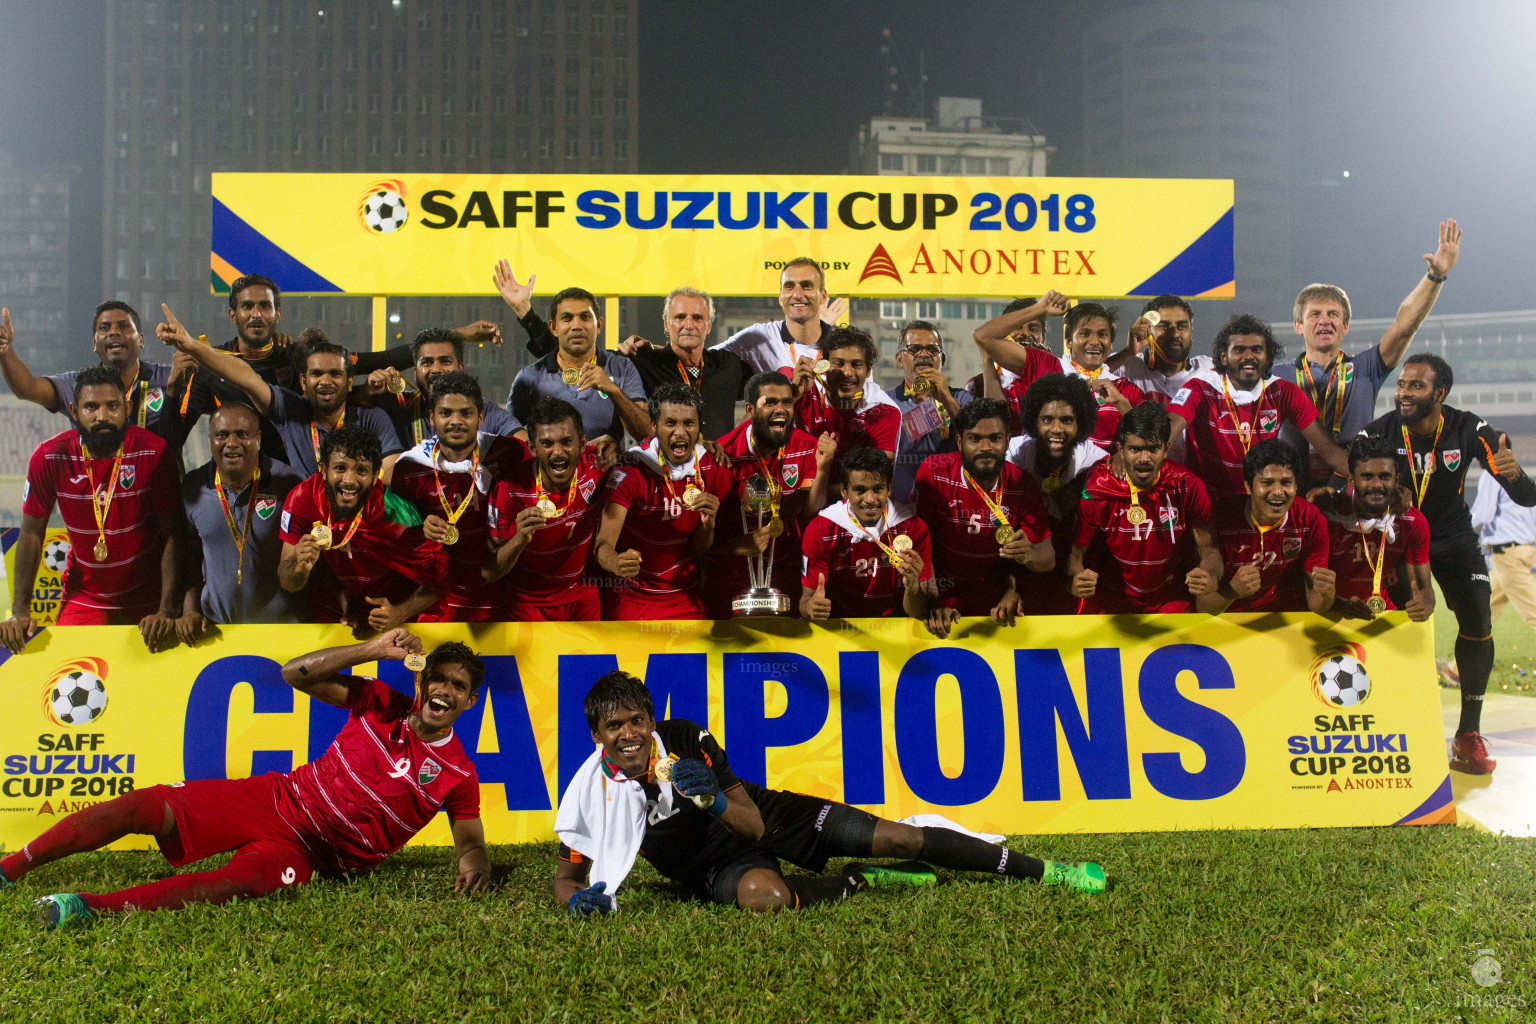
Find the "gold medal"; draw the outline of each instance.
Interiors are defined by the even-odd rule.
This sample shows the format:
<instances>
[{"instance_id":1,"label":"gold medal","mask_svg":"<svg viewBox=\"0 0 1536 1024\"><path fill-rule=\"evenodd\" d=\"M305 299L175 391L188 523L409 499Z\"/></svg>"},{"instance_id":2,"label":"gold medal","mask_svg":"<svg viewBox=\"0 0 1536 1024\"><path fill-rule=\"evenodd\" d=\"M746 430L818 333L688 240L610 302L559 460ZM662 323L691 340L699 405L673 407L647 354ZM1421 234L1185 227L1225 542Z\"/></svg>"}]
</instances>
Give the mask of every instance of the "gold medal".
<instances>
[{"instance_id":1,"label":"gold medal","mask_svg":"<svg viewBox=\"0 0 1536 1024\"><path fill-rule=\"evenodd\" d=\"M654 778L659 782L665 783L672 781L675 764L680 759L674 754L668 754L667 756L658 760L655 765L653 771Z\"/></svg>"},{"instance_id":2,"label":"gold medal","mask_svg":"<svg viewBox=\"0 0 1536 1024\"><path fill-rule=\"evenodd\" d=\"M814 373L818 375L823 375L831 369L831 364L829 360L825 359L819 359L814 363L812 368Z\"/></svg>"},{"instance_id":3,"label":"gold medal","mask_svg":"<svg viewBox=\"0 0 1536 1024\"><path fill-rule=\"evenodd\" d=\"M784 533L785 527L782 519L775 516L768 525L768 529L771 536L776 537L780 536Z\"/></svg>"},{"instance_id":4,"label":"gold medal","mask_svg":"<svg viewBox=\"0 0 1536 1024\"><path fill-rule=\"evenodd\" d=\"M1147 521L1148 517L1145 509L1138 505L1132 505L1127 512L1127 520L1134 526L1138 526L1142 525Z\"/></svg>"},{"instance_id":5,"label":"gold medal","mask_svg":"<svg viewBox=\"0 0 1536 1024\"><path fill-rule=\"evenodd\" d=\"M1006 546L1013 538L1015 534L1014 528L1006 523L998 526L995 532L996 539L1000 546Z\"/></svg>"},{"instance_id":6,"label":"gold medal","mask_svg":"<svg viewBox=\"0 0 1536 1024\"><path fill-rule=\"evenodd\" d=\"M422 653L412 652L406 655L403 662L405 667L412 672L421 672L426 666L426 658Z\"/></svg>"},{"instance_id":7,"label":"gold medal","mask_svg":"<svg viewBox=\"0 0 1536 1024\"><path fill-rule=\"evenodd\" d=\"M913 548L913 540L908 534L898 534L892 540L891 547L899 554L910 552Z\"/></svg>"},{"instance_id":8,"label":"gold medal","mask_svg":"<svg viewBox=\"0 0 1536 1024\"><path fill-rule=\"evenodd\" d=\"M1366 605L1373 615L1379 615L1383 613L1387 610L1387 604L1384 598L1378 594L1373 594L1366 600Z\"/></svg>"},{"instance_id":9,"label":"gold medal","mask_svg":"<svg viewBox=\"0 0 1536 1024\"><path fill-rule=\"evenodd\" d=\"M699 488L693 484L689 484L683 491L682 498L685 505L692 508L695 504L702 496L704 492Z\"/></svg>"},{"instance_id":10,"label":"gold medal","mask_svg":"<svg viewBox=\"0 0 1536 1024\"><path fill-rule=\"evenodd\" d=\"M332 530L327 524L316 522L309 533L317 547L323 550L329 549L333 542Z\"/></svg>"},{"instance_id":11,"label":"gold medal","mask_svg":"<svg viewBox=\"0 0 1536 1024\"><path fill-rule=\"evenodd\" d=\"M94 557L97 562L105 562L109 554L107 545L104 538L100 538L96 543L93 550Z\"/></svg>"},{"instance_id":12,"label":"gold medal","mask_svg":"<svg viewBox=\"0 0 1536 1024\"><path fill-rule=\"evenodd\" d=\"M553 501L547 496L541 496L536 504L536 507L542 516L547 519L556 518L559 514L559 510Z\"/></svg>"},{"instance_id":13,"label":"gold medal","mask_svg":"<svg viewBox=\"0 0 1536 1024\"><path fill-rule=\"evenodd\" d=\"M933 384L931 380L924 376L919 376L914 381L911 388L911 392L914 397L924 397L932 393L933 389Z\"/></svg>"},{"instance_id":14,"label":"gold medal","mask_svg":"<svg viewBox=\"0 0 1536 1024\"><path fill-rule=\"evenodd\" d=\"M1040 484L1042 491L1047 494L1053 493L1061 487L1061 479L1054 474L1043 479Z\"/></svg>"},{"instance_id":15,"label":"gold medal","mask_svg":"<svg viewBox=\"0 0 1536 1024\"><path fill-rule=\"evenodd\" d=\"M1149 310L1142 314L1141 318L1147 321L1150 326L1155 327L1160 323L1160 315L1154 310Z\"/></svg>"},{"instance_id":16,"label":"gold medal","mask_svg":"<svg viewBox=\"0 0 1536 1024\"><path fill-rule=\"evenodd\" d=\"M406 385L403 377L396 375L388 380L386 387L388 392L395 395L400 395L404 393Z\"/></svg>"},{"instance_id":17,"label":"gold medal","mask_svg":"<svg viewBox=\"0 0 1536 1024\"><path fill-rule=\"evenodd\" d=\"M561 376L565 384L574 387L579 383L581 376L581 369L574 367L566 367L562 369Z\"/></svg>"},{"instance_id":18,"label":"gold medal","mask_svg":"<svg viewBox=\"0 0 1536 1024\"><path fill-rule=\"evenodd\" d=\"M449 523L446 528L446 533L443 542L444 545L453 545L457 543L459 539L459 532L455 524Z\"/></svg>"}]
</instances>

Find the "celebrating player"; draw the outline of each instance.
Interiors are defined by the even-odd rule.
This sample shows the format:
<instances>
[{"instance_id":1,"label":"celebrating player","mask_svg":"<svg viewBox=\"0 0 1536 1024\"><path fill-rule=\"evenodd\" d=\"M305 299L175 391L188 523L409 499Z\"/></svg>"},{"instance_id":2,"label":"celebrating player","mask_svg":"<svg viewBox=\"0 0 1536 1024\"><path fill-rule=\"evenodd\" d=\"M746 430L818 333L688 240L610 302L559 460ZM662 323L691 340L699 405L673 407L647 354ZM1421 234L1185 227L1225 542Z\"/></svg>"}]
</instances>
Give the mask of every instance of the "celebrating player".
<instances>
[{"instance_id":1,"label":"celebrating player","mask_svg":"<svg viewBox=\"0 0 1536 1024\"><path fill-rule=\"evenodd\" d=\"M1118 452L1090 470L1079 506L1076 534L1068 565L1072 595L1080 600L1079 612L1094 608L1108 614L1178 613L1191 610L1190 598L1214 592L1222 577L1221 555L1210 532L1211 504L1201 480L1182 465L1166 461L1170 418L1160 405L1145 402L1121 419L1116 438ZM1196 548L1193 558L1188 550L1190 537Z\"/></svg>"},{"instance_id":2,"label":"celebrating player","mask_svg":"<svg viewBox=\"0 0 1536 1024\"><path fill-rule=\"evenodd\" d=\"M1335 600L1335 573L1329 566L1328 528L1319 510L1296 493L1305 467L1299 452L1281 440L1268 439L1255 444L1245 457L1243 466L1248 495L1226 497L1217 506L1213 525L1226 573L1217 592L1201 594L1195 602L1200 612L1246 612L1327 611Z\"/></svg>"},{"instance_id":3,"label":"celebrating player","mask_svg":"<svg viewBox=\"0 0 1536 1024\"><path fill-rule=\"evenodd\" d=\"M446 373L465 372L463 360L464 337L454 330L438 327L418 332L411 345L414 388L407 389L405 380L398 370L388 367L372 371L367 380L368 389L374 396L374 403L389 417L401 447L408 450L432 436L433 416L429 403L433 382ZM521 428L521 424L504 408L493 401L482 398L482 420L479 430L493 436L511 435Z\"/></svg>"},{"instance_id":4,"label":"celebrating player","mask_svg":"<svg viewBox=\"0 0 1536 1024\"><path fill-rule=\"evenodd\" d=\"M1474 457L1496 476L1512 500L1523 507L1536 507L1536 484L1524 472L1509 447L1507 435L1497 432L1474 414L1444 404L1453 384L1452 367L1436 355L1420 353L1407 357L1397 384L1395 410L1369 424L1363 433L1402 445L1397 454L1399 478L1410 486L1412 501L1430 524L1430 569L1458 623L1455 653L1460 673L1461 713L1452 747L1450 768L1471 774L1490 774L1496 766L1479 731L1483 698L1494 661L1488 572L1462 491L1466 472ZM1400 578L1393 600L1406 604L1409 582Z\"/></svg>"},{"instance_id":5,"label":"celebrating player","mask_svg":"<svg viewBox=\"0 0 1536 1024\"><path fill-rule=\"evenodd\" d=\"M701 725L681 719L656 722L652 697L638 678L615 670L599 678L585 697L584 709L596 748L562 795L555 826L561 841L553 894L573 917L616 912L616 892L639 855L645 857L660 873L717 903L752 910L797 909L841 899L867 887L928 886L937 882L932 866L1067 886L1082 893L1102 892L1106 878L1099 864L1043 861L947 828L912 826L883 819L849 805L765 787L737 778L720 743ZM831 857L921 858L887 866L850 864L832 876L819 876ZM814 874L784 875L780 859Z\"/></svg>"},{"instance_id":6,"label":"celebrating player","mask_svg":"<svg viewBox=\"0 0 1536 1024\"><path fill-rule=\"evenodd\" d=\"M423 644L401 628L368 642L318 651L289 661L282 669L284 681L313 699L349 710L348 720L324 754L291 772L240 779L203 779L139 789L73 813L0 863L0 888L9 888L35 868L74 854L99 849L128 835L154 836L165 860L177 868L231 850L235 854L222 868L182 874L111 893L59 893L35 901L37 919L49 929L83 924L107 912L179 909L189 904L262 896L308 882L315 873L358 873L373 868L446 810L455 844L456 891L481 892L490 884L490 870L479 813L479 784L475 767L452 729L458 717L475 704L484 672L482 659L461 643L444 643L425 656L415 700L377 680L345 672L358 664L420 656Z\"/></svg>"},{"instance_id":7,"label":"celebrating player","mask_svg":"<svg viewBox=\"0 0 1536 1024\"><path fill-rule=\"evenodd\" d=\"M492 483L511 468L527 460L527 449L519 439L498 436L484 427L484 401L478 381L459 369L431 376L429 437L402 454L395 467L390 489L413 505L422 518L422 531L428 540L444 545L449 560L444 599L417 617L420 622L484 622L498 620L504 604L501 592L482 577L481 568L490 535L488 512Z\"/></svg>"},{"instance_id":8,"label":"celebrating player","mask_svg":"<svg viewBox=\"0 0 1536 1024\"><path fill-rule=\"evenodd\" d=\"M12 573L12 614L0 624L0 639L13 653L22 651L32 630L32 594L50 516L57 504L70 538L58 625L138 625L151 652L174 645L179 593L180 509L175 461L165 441L144 428L127 425L128 410L121 376L115 368L98 364L75 373L70 418L78 425L43 442L32 454L23 489L23 519Z\"/></svg>"},{"instance_id":9,"label":"celebrating player","mask_svg":"<svg viewBox=\"0 0 1536 1024\"><path fill-rule=\"evenodd\" d=\"M710 617L720 619L731 617L731 602L750 587L748 559L771 553L769 586L788 596L798 594L804 529L828 502L831 494L836 444L830 433L816 438L795 426L792 384L782 373L770 371L752 376L745 389L748 419L719 441L731 460L732 484L717 518L714 544L706 556L705 595ZM769 515L762 527L742 499L748 490L766 495Z\"/></svg>"},{"instance_id":10,"label":"celebrating player","mask_svg":"<svg viewBox=\"0 0 1536 1024\"><path fill-rule=\"evenodd\" d=\"M490 512L490 542L482 566L483 578L490 583L505 578L504 615L514 621L595 621L603 618L597 588L585 571L602 509L601 501L592 502L606 472L585 444L580 414L569 402L546 396L533 405L527 427L533 458L509 469L493 485Z\"/></svg>"},{"instance_id":11,"label":"celebrating player","mask_svg":"<svg viewBox=\"0 0 1536 1024\"><path fill-rule=\"evenodd\" d=\"M346 425L361 427L379 440L383 454L382 476L387 482L390 468L401 449L395 430L384 413L375 408L359 406L349 401L354 373L348 352L313 327L301 333L299 340L306 354L301 378L302 394L268 383L239 355L196 342L165 304L161 307L166 320L157 326L156 333L165 342L246 393L258 412L269 419L283 442L287 464L306 474L315 474L321 465L321 442L332 431Z\"/></svg>"},{"instance_id":12,"label":"celebrating player","mask_svg":"<svg viewBox=\"0 0 1536 1024\"><path fill-rule=\"evenodd\" d=\"M904 374L903 391L891 397L901 418L894 466L893 495L896 501L909 502L914 500L912 489L920 466L929 456L941 451L954 452L955 446L953 420L961 408L976 396L964 389L952 391L943 369L945 361L944 341L936 326L924 320L913 320L902 327L902 345L894 359Z\"/></svg>"},{"instance_id":13,"label":"celebrating player","mask_svg":"<svg viewBox=\"0 0 1536 1024\"><path fill-rule=\"evenodd\" d=\"M1085 379L1050 373L1036 380L1023 394L1020 409L1025 433L1010 440L1007 460L1035 481L1041 492L1054 553L1054 569L1030 578L1029 585L1020 591L1022 613L1036 615L1070 613L1076 606L1065 571L1076 530L1078 504L1089 469L1108 456L1104 448L1085 437L1097 417L1097 405Z\"/></svg>"},{"instance_id":14,"label":"celebrating player","mask_svg":"<svg viewBox=\"0 0 1536 1024\"><path fill-rule=\"evenodd\" d=\"M1273 364L1282 351L1267 324L1247 313L1232 317L1219 331L1213 345L1214 368L1194 373L1168 404L1173 438L1187 440L1187 466L1196 473L1214 497L1244 494L1244 457L1258 441L1279 436L1283 425L1292 424L1337 473L1348 474L1344 451L1331 441L1317 420L1317 411L1297 385L1272 376Z\"/></svg>"},{"instance_id":15,"label":"celebrating player","mask_svg":"<svg viewBox=\"0 0 1536 1024\"><path fill-rule=\"evenodd\" d=\"M1409 503L1401 503L1395 443L1385 438L1360 435L1348 447L1350 489L1322 492L1317 505L1327 518L1330 534L1330 567L1335 571L1337 598L1332 609L1348 617L1370 619L1395 607L1391 595L1401 576L1407 575L1411 596L1403 608L1412 621L1427 621L1433 613L1435 601L1429 562L1430 528L1423 515Z\"/></svg>"},{"instance_id":16,"label":"celebrating player","mask_svg":"<svg viewBox=\"0 0 1536 1024\"><path fill-rule=\"evenodd\" d=\"M411 620L436 603L445 591L448 559L442 545L425 537L422 526L408 526L392 521L386 510L385 488L377 482L382 457L377 437L360 427L344 426L332 431L321 444L320 460L325 472L311 476L290 493L284 505L280 531L283 543L278 572L282 587L294 593L309 587L313 570L322 559L340 587L340 594L311 593L311 614L321 621L343 621L357 629L368 628L382 632Z\"/></svg>"},{"instance_id":17,"label":"celebrating player","mask_svg":"<svg viewBox=\"0 0 1536 1024\"><path fill-rule=\"evenodd\" d=\"M731 486L731 470L717 461L699 442L699 395L694 389L681 383L660 386L650 398L650 415L658 433L645 444L631 449L627 458L612 471L593 554L603 570L627 582L604 593L604 618L624 620L703 619L706 612L700 588L700 559L712 544L720 502Z\"/></svg>"},{"instance_id":18,"label":"celebrating player","mask_svg":"<svg viewBox=\"0 0 1536 1024\"><path fill-rule=\"evenodd\" d=\"M1211 356L1191 354L1193 310L1187 300L1173 295L1160 295L1148 301L1127 332L1127 346L1107 360L1108 365L1134 383L1149 397L1164 404L1182 388L1194 374L1212 368Z\"/></svg>"},{"instance_id":19,"label":"celebrating player","mask_svg":"<svg viewBox=\"0 0 1536 1024\"><path fill-rule=\"evenodd\" d=\"M927 617L930 631L943 639L959 617L987 615L1011 627L1022 607L1019 567L1035 573L1050 573L1055 567L1055 553L1038 484L1018 467L1005 461L1008 445L1008 410L1004 403L991 399L977 399L962 407L953 424L959 451L934 454L921 466L916 479L916 515L930 530L934 561L933 575L939 598Z\"/></svg>"},{"instance_id":20,"label":"celebrating player","mask_svg":"<svg viewBox=\"0 0 1536 1024\"><path fill-rule=\"evenodd\" d=\"M301 622L308 620L305 596L283 590L276 574L281 550L278 514L291 490L303 483L303 477L283 463L260 454L260 419L249 405L226 403L213 412L209 424L212 457L208 464L187 474L180 488L188 524L188 577L194 584L187 587L177 628L181 641L191 644L203 635L206 624Z\"/></svg>"},{"instance_id":21,"label":"celebrating player","mask_svg":"<svg viewBox=\"0 0 1536 1024\"><path fill-rule=\"evenodd\" d=\"M910 506L890 501L892 459L878 448L855 448L840 460L843 500L825 508L807 529L803 540L804 564L800 602L800 616L810 619L907 616L925 620L934 589L929 530Z\"/></svg>"},{"instance_id":22,"label":"celebrating player","mask_svg":"<svg viewBox=\"0 0 1536 1024\"><path fill-rule=\"evenodd\" d=\"M879 354L869 333L858 329L838 327L828 332L822 339L819 360L801 356L795 367L793 381L796 392L796 412L805 431L817 437L828 432L836 437L839 456L857 447L871 446L895 454L901 417L893 401L869 379Z\"/></svg>"}]
</instances>

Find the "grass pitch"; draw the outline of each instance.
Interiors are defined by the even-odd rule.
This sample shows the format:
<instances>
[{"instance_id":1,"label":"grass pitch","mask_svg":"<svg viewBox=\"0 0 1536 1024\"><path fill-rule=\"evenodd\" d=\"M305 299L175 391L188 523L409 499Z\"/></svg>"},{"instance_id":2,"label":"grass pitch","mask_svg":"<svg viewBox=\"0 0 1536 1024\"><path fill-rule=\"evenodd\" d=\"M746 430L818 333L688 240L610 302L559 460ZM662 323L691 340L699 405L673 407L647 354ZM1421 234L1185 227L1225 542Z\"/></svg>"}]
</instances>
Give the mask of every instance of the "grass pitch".
<instances>
[{"instance_id":1,"label":"grass pitch","mask_svg":"<svg viewBox=\"0 0 1536 1024\"><path fill-rule=\"evenodd\" d=\"M1413 828L1037 837L1014 846L1057 859L1100 859L1113 887L1100 897L942 871L935 889L867 891L836 905L763 916L693 902L642 864L621 892L622 914L607 920L570 921L549 895L554 846L493 847L498 889L478 898L452 897L447 851L412 848L369 876L226 906L120 916L76 932L45 934L32 924L29 899L52 891L112 889L162 877L170 871L155 853L96 854L50 865L0 897L0 1019L8 1021L637 1021L651 1024L777 1021L1373 1021L1526 1020L1536 1011L1536 843L1446 826ZM1471 964L1486 948L1502 963L1503 980L1485 989L1472 980Z\"/></svg>"}]
</instances>

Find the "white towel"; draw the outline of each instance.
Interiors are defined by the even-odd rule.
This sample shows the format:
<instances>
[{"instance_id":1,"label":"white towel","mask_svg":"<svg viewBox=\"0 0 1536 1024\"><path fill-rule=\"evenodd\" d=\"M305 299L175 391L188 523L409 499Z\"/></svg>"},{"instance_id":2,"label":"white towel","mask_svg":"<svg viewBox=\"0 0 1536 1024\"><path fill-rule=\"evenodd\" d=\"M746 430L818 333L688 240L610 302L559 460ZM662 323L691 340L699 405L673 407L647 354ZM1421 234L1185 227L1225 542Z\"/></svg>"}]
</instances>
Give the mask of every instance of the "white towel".
<instances>
[{"instance_id":1,"label":"white towel","mask_svg":"<svg viewBox=\"0 0 1536 1024\"><path fill-rule=\"evenodd\" d=\"M555 823L555 831L565 845L591 861L589 885L606 882L606 895L613 896L632 868L641 845L647 824L647 800L642 783L619 775L609 779L602 769L602 749L600 745L576 773L560 802ZM658 820L668 817L672 812L673 786L662 785L656 811ZM659 736L652 732L658 761L668 754Z\"/></svg>"},{"instance_id":2,"label":"white towel","mask_svg":"<svg viewBox=\"0 0 1536 1024\"><path fill-rule=\"evenodd\" d=\"M900 823L911 825L915 827L938 827L964 834L994 844L1000 844L1006 837L1000 834L979 833L968 829L941 815L933 814L917 814L900 819Z\"/></svg>"}]
</instances>

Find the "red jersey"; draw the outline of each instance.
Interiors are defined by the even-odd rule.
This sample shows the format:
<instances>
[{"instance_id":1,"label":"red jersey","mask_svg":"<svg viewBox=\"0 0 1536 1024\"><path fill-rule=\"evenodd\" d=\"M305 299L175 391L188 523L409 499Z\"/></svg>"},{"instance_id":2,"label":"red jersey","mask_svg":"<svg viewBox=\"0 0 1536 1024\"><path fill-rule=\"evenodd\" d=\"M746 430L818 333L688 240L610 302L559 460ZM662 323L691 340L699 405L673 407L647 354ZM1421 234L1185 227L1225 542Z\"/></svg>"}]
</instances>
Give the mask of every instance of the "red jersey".
<instances>
[{"instance_id":1,"label":"red jersey","mask_svg":"<svg viewBox=\"0 0 1536 1024\"><path fill-rule=\"evenodd\" d=\"M421 516L435 515L446 521L472 491L473 495L454 524L460 536L455 544L444 546L448 559L447 589L442 601L418 617L423 622L481 622L499 619L503 601L501 586L484 582L481 567L490 532L489 524L490 490L494 481L511 468L531 458L527 448L519 439L482 433L478 436L478 458L452 463L442 461L436 435L398 456L392 473L390 489L413 504Z\"/></svg>"},{"instance_id":2,"label":"red jersey","mask_svg":"<svg viewBox=\"0 0 1536 1024\"><path fill-rule=\"evenodd\" d=\"M1246 494L1242 463L1249 448L1258 441L1279 436L1282 426L1288 424L1302 430L1317 419L1317 411L1305 393L1295 384L1272 376L1251 391L1240 391L1220 373L1210 369L1193 375L1168 403L1168 413L1181 416L1188 424L1183 436L1186 441L1186 465L1199 476L1213 496Z\"/></svg>"},{"instance_id":3,"label":"red jersey","mask_svg":"<svg viewBox=\"0 0 1536 1024\"><path fill-rule=\"evenodd\" d=\"M1089 473L1079 505L1075 545L1088 549L1084 565L1100 574L1093 603L1107 614L1186 611L1191 600L1183 579L1197 561L1189 531L1209 525L1213 508L1203 484L1190 470L1176 463L1165 462L1153 487L1138 492L1139 507L1145 510L1145 521L1138 525L1128 520L1131 505L1128 484L1113 473L1111 459L1098 463Z\"/></svg>"},{"instance_id":4,"label":"red jersey","mask_svg":"<svg viewBox=\"0 0 1536 1024\"><path fill-rule=\"evenodd\" d=\"M556 506L559 514L532 532L527 546L499 585L504 588L507 607L531 604L545 606L569 603L585 595L596 598L596 587L586 574L591 548L602 513L602 500L594 502L604 475L590 450L582 450L569 487L564 493L546 492L537 484L538 462L532 459L512 469L494 485L490 511L490 535L498 546L517 536L516 516L546 495Z\"/></svg>"},{"instance_id":5,"label":"red jersey","mask_svg":"<svg viewBox=\"0 0 1536 1024\"><path fill-rule=\"evenodd\" d=\"M1070 595L1070 583L1066 574L1076 531L1077 511L1087 474L1094 465L1109 457L1104 449L1088 439L1078 442L1066 464L1051 474L1043 473L1036 465L1038 446L1037 440L1027 434L1010 440L1007 459L1035 482L1040 491L1056 559L1056 568L1048 574L1029 574L1027 586L1021 588L1024 613L1034 615L1072 614L1077 608L1078 600Z\"/></svg>"},{"instance_id":6,"label":"red jersey","mask_svg":"<svg viewBox=\"0 0 1536 1024\"><path fill-rule=\"evenodd\" d=\"M1418 509L1410 507L1403 513L1385 515L1377 519L1363 519L1355 512L1352 499L1345 497L1343 508L1337 512L1331 510L1325 515L1330 537L1329 565L1336 574L1336 594L1338 599L1368 600L1373 592L1375 579L1374 566L1379 558L1382 564L1381 595L1386 601L1388 609L1396 609L1388 590L1399 580L1399 565L1425 565L1429 560L1430 530L1428 521ZM1384 557L1381 546L1386 535Z\"/></svg>"},{"instance_id":7,"label":"red jersey","mask_svg":"<svg viewBox=\"0 0 1536 1024\"><path fill-rule=\"evenodd\" d=\"M842 409L829 401L819 382L813 382L812 387L796 402L796 413L804 432L816 437L832 431L837 437L837 453L839 458L849 450L862 447L876 447L894 455L900 431L901 415L899 409L883 391L866 386L866 394L853 409Z\"/></svg>"},{"instance_id":8,"label":"red jersey","mask_svg":"<svg viewBox=\"0 0 1536 1024\"><path fill-rule=\"evenodd\" d=\"M1261 534L1250 517L1250 497L1228 497L1218 503L1212 526L1224 560L1224 581L1229 581L1239 567L1256 563L1260 573L1260 587L1253 595L1233 601L1226 610L1234 612L1306 612L1306 576L1312 569L1326 567L1329 561L1327 525L1320 511L1304 498L1297 497L1281 522Z\"/></svg>"},{"instance_id":9,"label":"red jersey","mask_svg":"<svg viewBox=\"0 0 1536 1024\"><path fill-rule=\"evenodd\" d=\"M934 578L929 530L909 506L888 503L883 527L865 528L855 518L845 500L825 508L807 528L803 539L804 563L802 585L815 589L821 576L826 577L826 592L836 618L904 616L902 575L874 539L877 535L888 547L896 533L911 537L914 551L923 559L921 579L925 581Z\"/></svg>"},{"instance_id":10,"label":"red jersey","mask_svg":"<svg viewBox=\"0 0 1536 1024\"><path fill-rule=\"evenodd\" d=\"M620 553L633 548L641 553L641 569L635 578L617 581L605 598L607 618L661 618L643 606L660 606L669 618L703 618L704 610L700 588L701 560L690 551L693 534L701 526L698 513L686 507L682 498L689 483L722 498L731 490L731 469L718 464L702 445L696 446L693 459L683 467L663 466L654 437L644 447L631 448L625 459L610 472L605 504L616 504L628 510L616 548Z\"/></svg>"},{"instance_id":11,"label":"red jersey","mask_svg":"<svg viewBox=\"0 0 1536 1024\"><path fill-rule=\"evenodd\" d=\"M1027 584L1024 577L1035 575L1017 563L1002 559L996 534L999 524L986 501L966 479L959 451L931 455L918 469L915 483L916 515L929 527L934 553L934 575L944 604L959 608L964 616L988 615L1006 590L1009 577L1018 579L1021 591ZM1049 532L1042 495L1036 482L1015 465L1004 461L999 479L988 493L990 499L1005 510L1010 525L1034 543L1047 539Z\"/></svg>"},{"instance_id":12,"label":"red jersey","mask_svg":"<svg viewBox=\"0 0 1536 1024\"><path fill-rule=\"evenodd\" d=\"M334 547L322 552L321 559L354 602L353 614L365 617L370 607L363 603L364 597L381 597L397 603L408 598L418 585L442 586L447 576L448 558L442 545L426 539L420 526L407 526L391 521L386 514L383 485L375 482L357 515L362 521L352 533L353 518L339 520L332 514L323 479L318 473L292 489L286 500L280 523L280 535L284 543L296 545L317 521L330 524ZM340 546L351 531L351 539L344 548ZM322 614L334 614L334 610L322 608Z\"/></svg>"},{"instance_id":13,"label":"red jersey","mask_svg":"<svg viewBox=\"0 0 1536 1024\"><path fill-rule=\"evenodd\" d=\"M69 536L69 548L63 582L63 603L101 612L127 610L143 615L155 611L161 600L161 560L167 531L180 515L180 495L175 458L167 456L166 442L143 427L127 427L113 486L114 457L91 459L73 428L44 441L32 454L23 488L23 514L47 520L57 504ZM106 560L96 561L93 554L101 537L93 510L92 482L103 500L110 486L114 493L105 517Z\"/></svg>"},{"instance_id":14,"label":"red jersey","mask_svg":"<svg viewBox=\"0 0 1536 1024\"><path fill-rule=\"evenodd\" d=\"M1086 380L1093 379L1077 368L1069 355L1054 356L1044 350L1025 348L1027 362L1018 378L1004 387L1004 395L1015 418L1019 413L1025 391L1040 377L1057 373ZM1098 413L1090 439L1107 448L1112 444L1121 413L1117 407L1095 393ZM1145 396L1141 389L1122 376L1114 373L1105 367L1097 377L1111 382L1132 407L1142 402ZM1013 433L1023 432L1022 424L1013 423Z\"/></svg>"},{"instance_id":15,"label":"red jersey","mask_svg":"<svg viewBox=\"0 0 1536 1024\"><path fill-rule=\"evenodd\" d=\"M475 767L454 733L430 744L420 739L406 721L414 700L374 678L353 678L348 703L350 718L325 753L283 777L278 796L278 814L292 827L306 847L345 870L367 870L400 848L444 809L452 820L476 819L480 814L479 783Z\"/></svg>"},{"instance_id":16,"label":"red jersey","mask_svg":"<svg viewBox=\"0 0 1536 1024\"><path fill-rule=\"evenodd\" d=\"M713 547L706 557L705 599L712 618L730 618L731 601L748 588L748 559L744 556L721 553L757 526L757 513L744 511L742 497L746 482L758 474L778 481L781 491L780 517L786 529L772 544L771 585L791 598L791 615L797 616L803 530L798 515L815 480L817 438L796 427L782 448L770 457L758 458L750 419L723 436L719 442L730 457L731 487L720 508Z\"/></svg>"}]
</instances>

